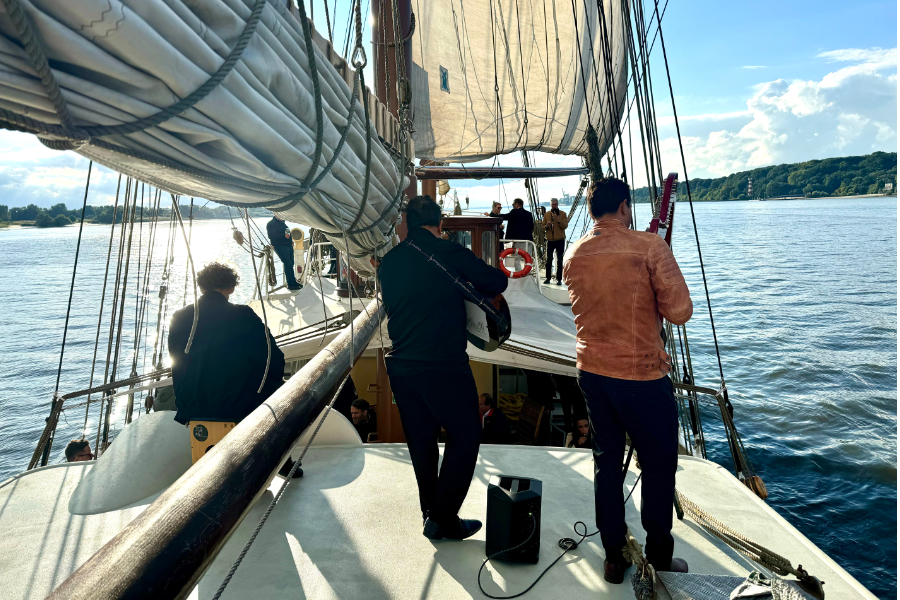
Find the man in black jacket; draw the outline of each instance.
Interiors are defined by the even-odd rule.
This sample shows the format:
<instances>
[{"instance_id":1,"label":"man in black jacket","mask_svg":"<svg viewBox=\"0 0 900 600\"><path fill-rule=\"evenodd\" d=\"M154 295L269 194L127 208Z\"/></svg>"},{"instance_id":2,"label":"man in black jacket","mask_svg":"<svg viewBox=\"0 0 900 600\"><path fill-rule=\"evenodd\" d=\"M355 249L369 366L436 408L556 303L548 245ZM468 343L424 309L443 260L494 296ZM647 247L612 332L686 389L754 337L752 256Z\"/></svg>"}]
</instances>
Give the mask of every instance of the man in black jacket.
<instances>
[{"instance_id":1,"label":"man in black jacket","mask_svg":"<svg viewBox=\"0 0 900 600\"><path fill-rule=\"evenodd\" d=\"M239 282L239 274L228 265L213 261L197 274L197 284L202 294L198 301L199 307L198 321L189 352L185 352L194 320L194 305L189 305L173 313L168 338L168 348L172 363L172 376L177 405L175 421L185 424L192 420L239 422L259 406L282 384L285 364L284 356L268 329L249 306L229 303L228 299ZM267 368L267 344L272 351L263 389L257 393ZM284 467L280 474L286 475Z\"/></svg>"},{"instance_id":2,"label":"man in black jacket","mask_svg":"<svg viewBox=\"0 0 900 600\"><path fill-rule=\"evenodd\" d=\"M493 214L491 215L502 219L509 222L506 233L505 239L522 240L528 240L533 241L533 228L534 222L533 217L530 211L524 209L524 203L522 199L516 198L513 202L513 208L509 213L503 214Z\"/></svg>"},{"instance_id":3,"label":"man in black jacket","mask_svg":"<svg viewBox=\"0 0 900 600\"><path fill-rule=\"evenodd\" d=\"M485 296L494 297L506 289L508 280L502 272L487 265L470 250L454 242L440 239L441 212L438 205L428 196L418 196L410 201L405 215L408 227L407 239L384 256L379 272L384 305L388 316L388 329L393 348L385 360L392 390L398 407L418 485L421 509L426 520L423 534L432 539L465 539L481 529L480 521L459 519L458 513L467 493L474 472L482 431L478 406L478 394L467 356L466 312L463 293L444 272L427 257L432 257L451 273L468 282ZM440 474L438 440L441 426L448 432Z\"/></svg>"},{"instance_id":4,"label":"man in black jacket","mask_svg":"<svg viewBox=\"0 0 900 600\"><path fill-rule=\"evenodd\" d=\"M270 242L283 264L285 283L290 290L299 290L301 287L297 281L294 273L294 252L289 229L284 222L283 218L275 214L272 219L267 223L267 231Z\"/></svg>"}]
</instances>

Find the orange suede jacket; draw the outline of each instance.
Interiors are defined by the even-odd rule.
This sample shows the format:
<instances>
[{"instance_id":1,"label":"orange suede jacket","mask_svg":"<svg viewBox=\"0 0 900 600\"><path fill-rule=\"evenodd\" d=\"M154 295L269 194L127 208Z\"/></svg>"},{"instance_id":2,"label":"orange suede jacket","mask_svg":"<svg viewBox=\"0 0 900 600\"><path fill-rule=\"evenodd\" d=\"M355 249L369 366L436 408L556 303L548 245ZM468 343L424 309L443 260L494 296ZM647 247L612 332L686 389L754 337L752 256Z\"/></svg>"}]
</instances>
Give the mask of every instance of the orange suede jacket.
<instances>
[{"instance_id":1,"label":"orange suede jacket","mask_svg":"<svg viewBox=\"0 0 900 600\"><path fill-rule=\"evenodd\" d=\"M630 230L614 218L605 218L596 223L590 233L570 246L565 258L563 277L568 287L577 329L577 368L588 372L620 379L644 381L658 379L668 373L668 367L660 360L669 361L660 335L661 325L660 314L674 324L684 324L692 317L693 306L685 280L668 245L658 234Z\"/></svg>"}]
</instances>

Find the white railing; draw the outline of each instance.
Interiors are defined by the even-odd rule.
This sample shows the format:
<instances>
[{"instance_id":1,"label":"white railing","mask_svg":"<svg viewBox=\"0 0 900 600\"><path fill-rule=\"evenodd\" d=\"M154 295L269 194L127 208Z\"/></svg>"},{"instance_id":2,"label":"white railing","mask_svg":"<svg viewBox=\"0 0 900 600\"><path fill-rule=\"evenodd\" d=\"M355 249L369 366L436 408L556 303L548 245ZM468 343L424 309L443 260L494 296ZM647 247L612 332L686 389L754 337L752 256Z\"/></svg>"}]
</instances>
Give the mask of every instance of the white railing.
<instances>
[{"instance_id":1,"label":"white railing","mask_svg":"<svg viewBox=\"0 0 900 600\"><path fill-rule=\"evenodd\" d=\"M330 265L339 259L331 256L330 247L333 245L329 242L320 242L311 245L308 249L308 259L304 270L302 283L305 285L309 281L310 275L314 271L323 275ZM328 250L327 255L323 254L323 250ZM335 269L337 275L338 267L336 264Z\"/></svg>"},{"instance_id":2,"label":"white railing","mask_svg":"<svg viewBox=\"0 0 900 600\"><path fill-rule=\"evenodd\" d=\"M542 281L540 277L537 251L537 247L534 241L530 240L502 239L500 240L501 252L509 247L520 248L524 249L532 258L532 268L530 274L534 279L538 287L539 292L542 288ZM516 253L511 256L503 259L504 263L508 260L513 261L513 266L517 266L515 263L522 260ZM507 264L508 270L510 268Z\"/></svg>"}]
</instances>

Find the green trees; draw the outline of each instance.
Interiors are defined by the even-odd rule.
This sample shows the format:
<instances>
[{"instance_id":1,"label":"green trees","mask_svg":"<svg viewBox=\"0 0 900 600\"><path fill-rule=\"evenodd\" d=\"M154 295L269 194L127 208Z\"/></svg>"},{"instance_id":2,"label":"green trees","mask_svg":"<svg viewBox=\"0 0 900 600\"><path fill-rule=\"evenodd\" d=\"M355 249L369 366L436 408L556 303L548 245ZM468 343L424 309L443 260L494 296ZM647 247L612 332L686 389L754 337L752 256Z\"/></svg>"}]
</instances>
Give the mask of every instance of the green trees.
<instances>
[{"instance_id":1,"label":"green trees","mask_svg":"<svg viewBox=\"0 0 900 600\"><path fill-rule=\"evenodd\" d=\"M0 222L9 220L9 211L8 206L4 205L0 205Z\"/></svg>"},{"instance_id":2,"label":"green trees","mask_svg":"<svg viewBox=\"0 0 900 600\"><path fill-rule=\"evenodd\" d=\"M804 196L809 198L884 193L885 184L892 183L896 191L897 173L897 153L876 152L869 155L808 161L801 163L764 167L737 173L717 179L692 179L690 183L693 201L739 200L749 198L748 181L752 176L753 188L752 196L770 197L791 195ZM632 192L636 202L649 202L649 190L645 187ZM684 200L687 190L682 181L679 186L679 194Z\"/></svg>"}]
</instances>

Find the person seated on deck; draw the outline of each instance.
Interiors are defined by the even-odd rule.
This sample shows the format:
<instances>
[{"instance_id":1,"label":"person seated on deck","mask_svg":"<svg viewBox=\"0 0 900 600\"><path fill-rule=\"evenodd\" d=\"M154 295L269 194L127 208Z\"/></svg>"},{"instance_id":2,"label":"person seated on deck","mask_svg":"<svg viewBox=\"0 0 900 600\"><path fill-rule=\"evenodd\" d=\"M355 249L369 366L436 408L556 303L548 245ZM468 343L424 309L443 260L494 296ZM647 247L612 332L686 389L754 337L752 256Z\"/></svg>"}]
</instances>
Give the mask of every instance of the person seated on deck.
<instances>
[{"instance_id":1,"label":"person seated on deck","mask_svg":"<svg viewBox=\"0 0 900 600\"><path fill-rule=\"evenodd\" d=\"M268 222L266 227L270 243L283 264L283 268L285 280L285 284L288 289L294 291L301 289L301 285L296 280L294 269L294 250L289 229L285 223L283 217L275 214L272 219Z\"/></svg>"},{"instance_id":2,"label":"person seated on deck","mask_svg":"<svg viewBox=\"0 0 900 600\"><path fill-rule=\"evenodd\" d=\"M478 409L478 392L466 352L467 340L465 297L462 290L433 261L438 261L447 271L472 285L482 295L493 298L507 289L508 279L500 270L489 266L470 250L458 244L440 239L441 209L430 196L418 196L409 201L404 217L408 227L406 239L386 254L378 269L390 336L393 347L385 362L417 481L424 524L423 535L431 539L466 539L482 528L480 521L460 519L458 514L474 475L482 432ZM439 472L438 438L442 426L448 435Z\"/></svg>"},{"instance_id":3,"label":"person seated on deck","mask_svg":"<svg viewBox=\"0 0 900 600\"><path fill-rule=\"evenodd\" d=\"M586 416L582 415L576 418L575 425L575 430L571 433L572 437L566 446L570 448L592 448L592 442L589 419Z\"/></svg>"},{"instance_id":4,"label":"person seated on deck","mask_svg":"<svg viewBox=\"0 0 900 600\"><path fill-rule=\"evenodd\" d=\"M482 433L481 444L505 444L509 443L510 432L508 420L503 412L496 407L496 403L491 394L484 393L479 396L479 409L482 420Z\"/></svg>"},{"instance_id":5,"label":"person seated on deck","mask_svg":"<svg viewBox=\"0 0 900 600\"><path fill-rule=\"evenodd\" d=\"M363 443L369 442L369 436L373 433L377 433L377 417L367 401L362 399L358 399L352 402L350 411L353 424Z\"/></svg>"},{"instance_id":6,"label":"person seated on deck","mask_svg":"<svg viewBox=\"0 0 900 600\"><path fill-rule=\"evenodd\" d=\"M168 338L168 348L172 363L172 376L177 405L174 421L186 425L193 420L239 422L251 413L282 385L285 360L269 329L249 306L233 304L228 301L239 282L239 275L231 266L213 261L197 273L196 281L201 293L196 329L189 352L185 352L194 321L194 304L189 305L173 313ZM290 458L279 473L286 476L292 464ZM303 471L298 468L295 477L301 476Z\"/></svg>"},{"instance_id":7,"label":"person seated on deck","mask_svg":"<svg viewBox=\"0 0 900 600\"><path fill-rule=\"evenodd\" d=\"M590 214L595 222L591 232L570 246L565 258L563 276L568 288L577 330L576 350L578 382L584 393L593 430L593 453L595 461L595 507L597 524L606 553L604 578L611 583L622 583L628 564L622 553L626 538L622 463L627 433L642 460L641 522L646 532L646 559L658 571L688 572L685 560L673 557L674 539L671 534L676 471L678 460L678 417L672 382L668 376L671 366L661 337L662 317L679 326L690 320L693 308L688 287L669 246L658 234L632 230L631 194L627 184L613 177L594 181L587 194Z\"/></svg>"},{"instance_id":8,"label":"person seated on deck","mask_svg":"<svg viewBox=\"0 0 900 600\"><path fill-rule=\"evenodd\" d=\"M89 443L89 441L85 439L74 439L69 442L65 449L66 462L76 462L91 461L93 457Z\"/></svg>"}]
</instances>

